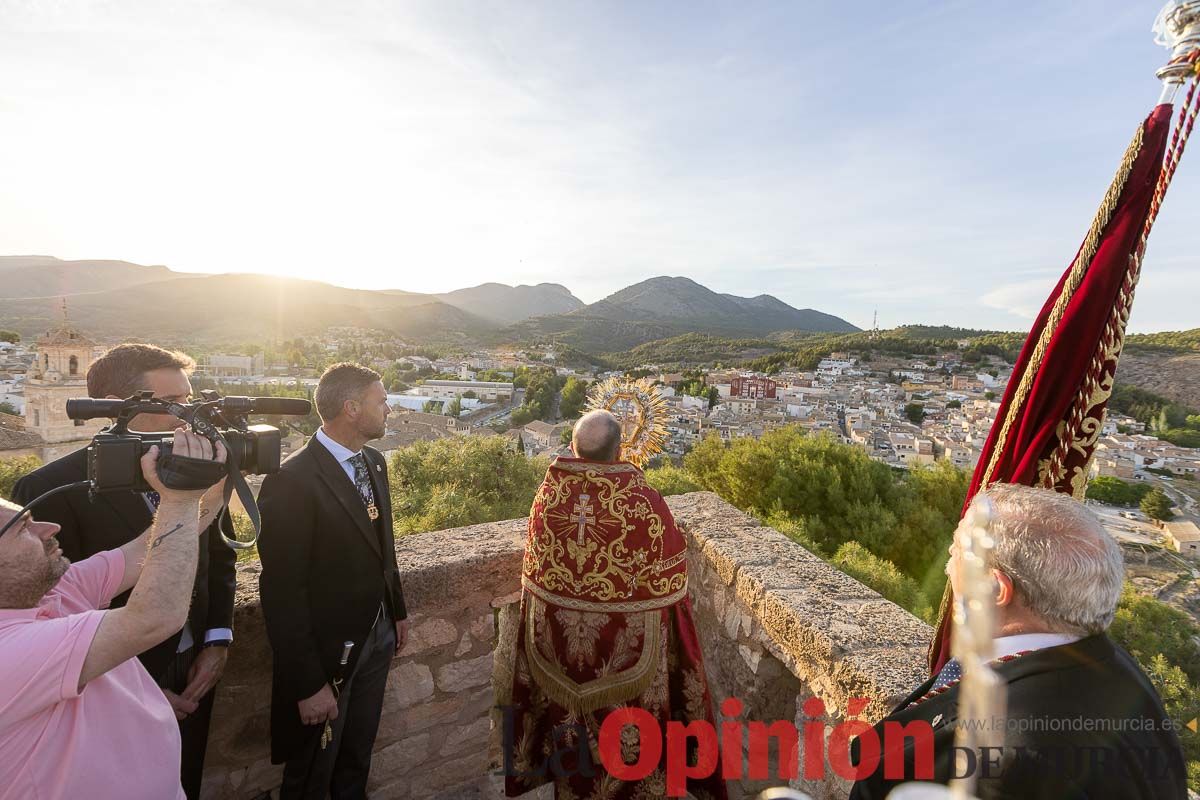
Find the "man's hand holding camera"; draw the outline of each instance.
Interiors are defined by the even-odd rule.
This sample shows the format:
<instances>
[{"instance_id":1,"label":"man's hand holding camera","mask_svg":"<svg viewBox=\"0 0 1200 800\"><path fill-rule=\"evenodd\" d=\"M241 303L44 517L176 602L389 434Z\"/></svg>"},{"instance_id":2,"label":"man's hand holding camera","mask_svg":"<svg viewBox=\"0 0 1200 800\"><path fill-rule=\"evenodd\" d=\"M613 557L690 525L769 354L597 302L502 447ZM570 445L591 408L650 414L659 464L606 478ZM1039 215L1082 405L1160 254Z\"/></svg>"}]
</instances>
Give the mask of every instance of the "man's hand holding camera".
<instances>
[{"instance_id":1,"label":"man's hand holding camera","mask_svg":"<svg viewBox=\"0 0 1200 800\"><path fill-rule=\"evenodd\" d=\"M160 496L159 513L172 513L170 506L178 504L186 508L197 503L197 533L204 530L212 523L223 508L224 478L205 490L177 490L166 487L159 476L157 466L160 452L158 447L153 447L142 457L141 466L146 481ZM162 689L178 720L182 720L197 709L200 701L218 682L223 672L228 654L226 648L205 648L199 654L189 670L188 684L182 694ZM204 437L180 429L175 431L171 450L177 456L224 463L227 457L224 445L218 441L215 445Z\"/></svg>"},{"instance_id":2,"label":"man's hand holding camera","mask_svg":"<svg viewBox=\"0 0 1200 800\"><path fill-rule=\"evenodd\" d=\"M194 503L197 510L197 524L202 531L214 520L223 507L224 478L206 489L169 489L162 481L158 473L159 447L153 446L140 458L143 476L154 491L159 494L159 509L172 505L187 506ZM227 457L226 449L220 441L215 444L203 437L180 428L174 431L171 453L180 457L224 463Z\"/></svg>"}]
</instances>

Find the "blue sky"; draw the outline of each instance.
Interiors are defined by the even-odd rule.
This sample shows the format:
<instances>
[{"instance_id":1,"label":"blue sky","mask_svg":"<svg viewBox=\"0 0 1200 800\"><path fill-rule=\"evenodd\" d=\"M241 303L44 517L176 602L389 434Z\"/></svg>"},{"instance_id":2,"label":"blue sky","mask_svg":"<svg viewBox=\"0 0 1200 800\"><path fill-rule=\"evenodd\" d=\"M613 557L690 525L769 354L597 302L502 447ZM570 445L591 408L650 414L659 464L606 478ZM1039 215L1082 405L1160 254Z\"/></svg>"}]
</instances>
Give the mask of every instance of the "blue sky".
<instances>
[{"instance_id":1,"label":"blue sky","mask_svg":"<svg viewBox=\"0 0 1200 800\"><path fill-rule=\"evenodd\" d=\"M1159 96L1154 70L1166 59L1149 32L1158 4L1109 0L1078 2L641 3L276 1L43 3L0 0L0 127L9 143L0 152L0 254L41 253L67 258L117 258L201 272L255 271L325 280L347 286L442 291L486 281L563 283L587 302L654 274L686 275L720 292L766 294L868 325L876 308L882 327L918 322L1016 329L1025 327L1077 247L1134 129ZM1200 172L1186 156L1152 239L1131 329L1195 328L1200 227L1189 223L1200 199Z\"/></svg>"}]
</instances>

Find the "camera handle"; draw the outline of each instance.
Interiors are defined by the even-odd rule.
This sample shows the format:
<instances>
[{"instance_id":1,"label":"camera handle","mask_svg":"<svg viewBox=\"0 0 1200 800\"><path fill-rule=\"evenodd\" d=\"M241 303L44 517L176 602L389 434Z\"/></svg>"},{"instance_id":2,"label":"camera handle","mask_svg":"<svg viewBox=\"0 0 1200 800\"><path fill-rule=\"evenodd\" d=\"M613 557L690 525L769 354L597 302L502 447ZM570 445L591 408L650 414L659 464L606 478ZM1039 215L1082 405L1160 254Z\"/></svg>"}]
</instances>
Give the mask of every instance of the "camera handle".
<instances>
[{"instance_id":1,"label":"camera handle","mask_svg":"<svg viewBox=\"0 0 1200 800\"><path fill-rule=\"evenodd\" d=\"M50 490L36 497L23 507L0 529L0 538L35 506L52 496L72 489L89 486L91 481L84 480L60 486Z\"/></svg>"},{"instance_id":2,"label":"camera handle","mask_svg":"<svg viewBox=\"0 0 1200 800\"><path fill-rule=\"evenodd\" d=\"M229 501L235 492L252 524L254 536L250 542L242 542L227 536L218 523L217 531L227 546L235 550L248 550L256 546L261 529L261 522L257 504L249 487L240 471L236 467L233 460L234 452L217 427L200 411L215 408L219 400L211 400L199 406L185 405L173 402L166 402L166 410L172 415L185 421L194 432L210 440L214 445L219 442L225 447L226 455L227 477L223 492L224 505L221 514L228 514ZM127 411L118 422L119 426L123 420L126 424L133 414Z\"/></svg>"}]
</instances>

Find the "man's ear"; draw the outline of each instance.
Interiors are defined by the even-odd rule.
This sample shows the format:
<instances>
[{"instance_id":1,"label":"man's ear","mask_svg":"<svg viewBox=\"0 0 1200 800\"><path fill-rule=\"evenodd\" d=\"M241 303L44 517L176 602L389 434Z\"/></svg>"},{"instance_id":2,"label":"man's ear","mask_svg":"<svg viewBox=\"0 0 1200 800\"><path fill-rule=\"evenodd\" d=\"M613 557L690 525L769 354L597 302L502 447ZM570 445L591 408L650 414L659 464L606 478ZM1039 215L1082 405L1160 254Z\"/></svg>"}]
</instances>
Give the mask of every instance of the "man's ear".
<instances>
[{"instance_id":1,"label":"man's ear","mask_svg":"<svg viewBox=\"0 0 1200 800\"><path fill-rule=\"evenodd\" d=\"M996 582L996 605L1001 608L1009 606L1013 601L1015 597L1015 588L1011 577L999 570L994 569L991 571L993 577Z\"/></svg>"}]
</instances>

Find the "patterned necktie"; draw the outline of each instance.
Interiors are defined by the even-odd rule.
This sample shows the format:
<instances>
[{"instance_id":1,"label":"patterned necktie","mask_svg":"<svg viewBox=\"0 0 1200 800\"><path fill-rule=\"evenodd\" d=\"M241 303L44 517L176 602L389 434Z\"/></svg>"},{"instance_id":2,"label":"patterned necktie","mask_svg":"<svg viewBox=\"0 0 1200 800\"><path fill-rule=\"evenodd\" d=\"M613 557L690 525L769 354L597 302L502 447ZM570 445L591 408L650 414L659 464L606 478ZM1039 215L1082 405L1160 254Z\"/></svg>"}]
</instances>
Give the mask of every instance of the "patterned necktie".
<instances>
[{"instance_id":1,"label":"patterned necktie","mask_svg":"<svg viewBox=\"0 0 1200 800\"><path fill-rule=\"evenodd\" d=\"M375 520L378 516L378 511L374 499L373 491L370 479L368 466L364 455L360 452L348 459L354 470L354 480L355 486L366 507L371 520Z\"/></svg>"},{"instance_id":2,"label":"patterned necktie","mask_svg":"<svg viewBox=\"0 0 1200 800\"><path fill-rule=\"evenodd\" d=\"M147 491L145 496L155 510L157 510L160 504L161 500L159 493L155 491Z\"/></svg>"},{"instance_id":3,"label":"patterned necktie","mask_svg":"<svg viewBox=\"0 0 1200 800\"><path fill-rule=\"evenodd\" d=\"M952 683L961 680L962 675L960 662L952 658L945 663L945 664L936 677L934 682L930 689L932 691L939 689Z\"/></svg>"}]
</instances>

